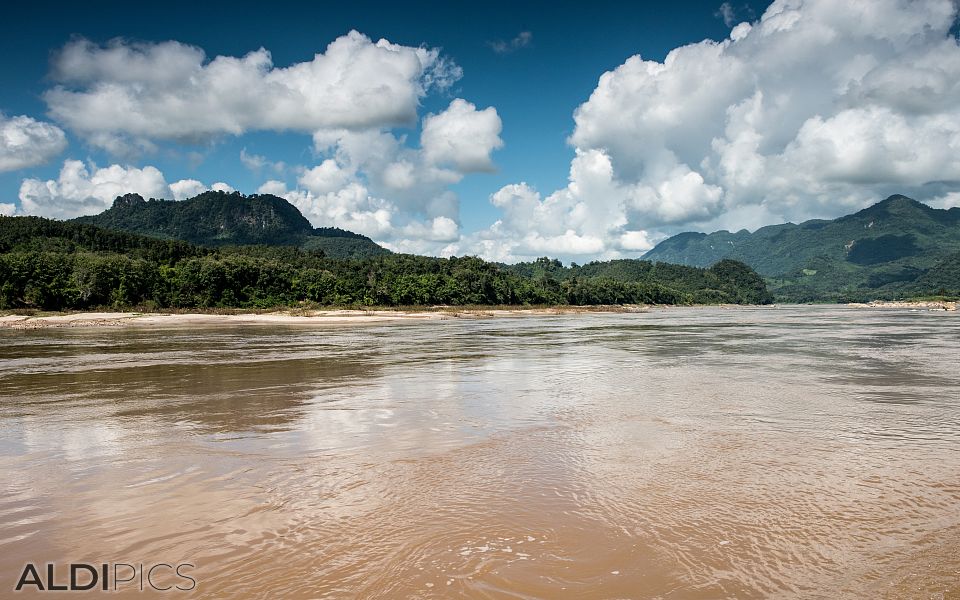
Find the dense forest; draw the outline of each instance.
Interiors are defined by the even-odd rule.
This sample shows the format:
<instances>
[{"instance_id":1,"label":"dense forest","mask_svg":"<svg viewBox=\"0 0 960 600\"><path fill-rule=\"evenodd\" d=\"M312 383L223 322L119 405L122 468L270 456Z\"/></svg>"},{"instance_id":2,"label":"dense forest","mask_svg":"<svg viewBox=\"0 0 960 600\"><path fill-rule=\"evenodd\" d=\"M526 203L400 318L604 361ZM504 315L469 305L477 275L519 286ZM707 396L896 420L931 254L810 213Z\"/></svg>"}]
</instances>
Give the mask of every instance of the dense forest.
<instances>
[{"instance_id":1,"label":"dense forest","mask_svg":"<svg viewBox=\"0 0 960 600\"><path fill-rule=\"evenodd\" d=\"M340 306L465 305L544 305L742 303L769 303L772 299L759 275L742 263L726 259L707 269L630 260L566 267L548 258L506 267L474 257L442 258L389 254L359 258L332 258L319 249L263 245L204 247L181 241L160 239L73 222L60 222L37 217L0 217L0 309L29 308L56 310L102 307L150 309L235 307L260 308L303 305Z\"/></svg>"}]
</instances>

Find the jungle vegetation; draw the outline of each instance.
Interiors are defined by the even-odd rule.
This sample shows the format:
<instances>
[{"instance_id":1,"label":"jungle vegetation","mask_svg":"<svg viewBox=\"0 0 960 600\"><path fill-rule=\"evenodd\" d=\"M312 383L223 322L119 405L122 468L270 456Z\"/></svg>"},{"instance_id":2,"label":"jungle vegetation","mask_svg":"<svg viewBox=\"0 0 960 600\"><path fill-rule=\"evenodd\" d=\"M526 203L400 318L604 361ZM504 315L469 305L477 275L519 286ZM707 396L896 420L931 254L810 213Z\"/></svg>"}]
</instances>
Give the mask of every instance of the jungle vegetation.
<instances>
[{"instance_id":1,"label":"jungle vegetation","mask_svg":"<svg viewBox=\"0 0 960 600\"><path fill-rule=\"evenodd\" d=\"M76 310L103 307L145 310L171 308L265 308L307 305L326 306L489 305L549 305L738 303L763 304L773 300L761 277L749 267L734 260L722 260L708 269L635 260L600 262L568 267L548 258L507 266L472 257L439 258L387 253L351 258L331 257L321 248L259 244L203 246L175 239L164 239L106 228L83 222L63 222L37 217L0 217L0 309Z\"/></svg>"}]
</instances>

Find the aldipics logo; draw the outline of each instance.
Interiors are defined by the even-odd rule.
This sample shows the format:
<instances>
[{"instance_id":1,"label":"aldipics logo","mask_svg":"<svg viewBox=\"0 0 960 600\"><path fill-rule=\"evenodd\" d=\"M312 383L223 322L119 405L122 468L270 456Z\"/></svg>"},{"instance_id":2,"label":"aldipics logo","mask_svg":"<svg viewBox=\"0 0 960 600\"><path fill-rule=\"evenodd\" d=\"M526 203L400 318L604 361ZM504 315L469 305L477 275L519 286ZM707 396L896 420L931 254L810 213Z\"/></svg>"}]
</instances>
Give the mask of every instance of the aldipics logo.
<instances>
[{"instance_id":1,"label":"aldipics logo","mask_svg":"<svg viewBox=\"0 0 960 600\"><path fill-rule=\"evenodd\" d=\"M132 564L119 562L98 564L74 563L59 565L48 563L39 566L27 562L13 591L84 591L97 590L114 592L135 590L144 591L191 591L197 587L197 582L189 573L196 566L191 563L178 563Z\"/></svg>"}]
</instances>

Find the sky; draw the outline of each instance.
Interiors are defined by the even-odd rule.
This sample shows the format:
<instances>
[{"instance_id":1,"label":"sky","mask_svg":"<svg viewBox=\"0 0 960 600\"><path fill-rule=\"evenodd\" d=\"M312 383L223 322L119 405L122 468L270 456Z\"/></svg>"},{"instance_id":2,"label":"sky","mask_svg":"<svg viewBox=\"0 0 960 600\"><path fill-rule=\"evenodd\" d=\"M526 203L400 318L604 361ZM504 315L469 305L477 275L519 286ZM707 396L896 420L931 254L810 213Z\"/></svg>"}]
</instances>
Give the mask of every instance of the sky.
<instances>
[{"instance_id":1,"label":"sky","mask_svg":"<svg viewBox=\"0 0 960 600\"><path fill-rule=\"evenodd\" d=\"M940 208L960 205L960 55L957 0L791 0L732 2L682 2L295 3L169 2L18 3L7 8L0 33L0 214L30 214L62 219L101 212L123 193L180 200L209 189L276 194L294 203L313 224L355 230L396 251L444 256L475 255L507 263L547 255L569 262L638 257L667 236L683 231L754 230L762 225L844 215L899 192Z\"/></svg>"}]
</instances>

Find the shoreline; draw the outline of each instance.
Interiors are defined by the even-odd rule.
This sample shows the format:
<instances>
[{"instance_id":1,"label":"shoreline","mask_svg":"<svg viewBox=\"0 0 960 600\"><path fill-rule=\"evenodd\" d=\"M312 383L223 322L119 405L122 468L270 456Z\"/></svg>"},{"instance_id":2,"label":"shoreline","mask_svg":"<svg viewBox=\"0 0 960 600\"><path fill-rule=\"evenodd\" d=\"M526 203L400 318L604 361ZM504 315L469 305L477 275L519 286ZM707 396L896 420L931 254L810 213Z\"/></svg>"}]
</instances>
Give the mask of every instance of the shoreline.
<instances>
[{"instance_id":1,"label":"shoreline","mask_svg":"<svg viewBox=\"0 0 960 600\"><path fill-rule=\"evenodd\" d=\"M905 300L903 301L873 301L865 303L850 303L846 305L855 308L905 309L919 309L930 310L957 311L957 301L931 300L927 301L919 300L913 301Z\"/></svg>"},{"instance_id":2,"label":"shoreline","mask_svg":"<svg viewBox=\"0 0 960 600\"><path fill-rule=\"evenodd\" d=\"M34 314L0 314L0 329L83 328L142 326L161 326L247 324L320 325L329 324L370 323L421 320L477 319L528 316L547 316L592 313L632 313L647 312L653 307L644 305L552 307L446 307L355 309L281 310L221 312L157 312L111 311L61 312Z\"/></svg>"},{"instance_id":3,"label":"shoreline","mask_svg":"<svg viewBox=\"0 0 960 600\"><path fill-rule=\"evenodd\" d=\"M158 312L116 311L39 312L30 314L0 313L0 329L27 330L49 328L91 328L114 327L255 324L307 325L384 323L383 322L547 316L598 313L646 313L656 309L701 308L705 305L688 306L672 305L593 305L589 306L496 306L488 307L478 306L458 307L446 306L355 309L264 309L218 309ZM957 301L872 301L867 303L850 303L837 305L857 309L898 309L940 311L957 311ZM756 307L759 305L723 305L709 305L724 309ZM785 307L790 304L770 304L767 308Z\"/></svg>"}]
</instances>

